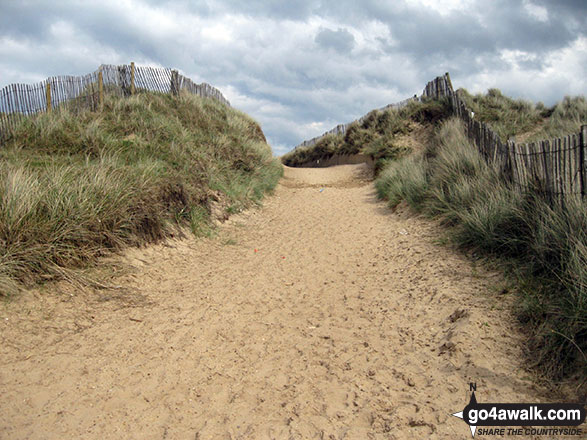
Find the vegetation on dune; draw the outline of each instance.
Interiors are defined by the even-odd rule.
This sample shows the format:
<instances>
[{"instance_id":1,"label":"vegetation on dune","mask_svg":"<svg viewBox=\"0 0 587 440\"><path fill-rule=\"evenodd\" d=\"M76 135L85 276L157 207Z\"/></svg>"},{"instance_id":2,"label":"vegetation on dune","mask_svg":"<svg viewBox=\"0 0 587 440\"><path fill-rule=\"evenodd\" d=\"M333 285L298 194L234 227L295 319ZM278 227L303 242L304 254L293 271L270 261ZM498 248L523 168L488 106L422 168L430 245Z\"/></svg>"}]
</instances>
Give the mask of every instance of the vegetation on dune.
<instances>
[{"instance_id":1,"label":"vegetation on dune","mask_svg":"<svg viewBox=\"0 0 587 440\"><path fill-rule=\"evenodd\" d=\"M214 205L222 206L225 212L237 211L259 200L275 186L282 173L281 163L274 158L257 123L244 114L210 99L184 94L178 97L156 93L140 93L129 98L107 97L102 112L84 112L74 115L64 108L24 120L0 151L0 295L10 294L23 285L61 277L68 268L82 268L96 262L99 257L126 246L152 242L181 232L181 226L188 226L197 234L204 231Z\"/></svg>"},{"instance_id":2,"label":"vegetation on dune","mask_svg":"<svg viewBox=\"0 0 587 440\"><path fill-rule=\"evenodd\" d=\"M548 116L548 109L543 108L540 112L531 102L519 99L513 99L502 94L500 90L494 88L489 90L486 94L471 95L464 89L459 89L457 92L470 110L474 112L476 120L489 124L500 137L503 142L515 136L529 131L538 125L544 118Z\"/></svg>"},{"instance_id":3,"label":"vegetation on dune","mask_svg":"<svg viewBox=\"0 0 587 440\"><path fill-rule=\"evenodd\" d=\"M399 136L407 134L414 128L412 122L427 124L434 123L448 115L449 109L448 101L429 100L424 102L413 102L401 109L388 109L381 111L376 110L371 112L360 122L353 122L347 129L345 135L327 135L323 137L314 145L305 147L299 147L283 156L281 161L287 166L299 166L310 161L329 158L335 155L346 155L362 153L369 156L375 160L376 171L382 169L386 162L400 157L411 150L399 140Z\"/></svg>"},{"instance_id":4,"label":"vegetation on dune","mask_svg":"<svg viewBox=\"0 0 587 440\"><path fill-rule=\"evenodd\" d=\"M502 94L500 90L492 88L485 94L470 95L465 89L459 89L457 92L464 101L468 108L474 112L476 119L490 125L504 142L513 137L517 140L521 138L523 142L530 142L559 137L579 132L581 125L587 124L587 102L584 96L566 97L560 102L552 107L547 107L542 103L534 103L520 99L513 99Z\"/></svg>"},{"instance_id":5,"label":"vegetation on dune","mask_svg":"<svg viewBox=\"0 0 587 440\"><path fill-rule=\"evenodd\" d=\"M282 162L289 166L300 166L313 161L327 159L335 155L366 154L375 160L377 173L383 169L387 162L404 156L410 149L400 141L401 135L409 134L413 127L412 121L427 125L434 125L450 116L451 112L449 101L428 99L423 102L413 102L401 109L373 110L362 121L350 124L344 135L329 134L321 138L313 146L301 146L282 156ZM559 103L549 108L540 103L536 104L520 99L513 99L502 94L500 90L493 88L485 94L472 95L462 88L457 91L469 109L475 113L475 119L490 125L504 142L512 138L524 142L532 142L544 139L549 139L579 132L581 126L587 123L587 101L584 96L566 97Z\"/></svg>"},{"instance_id":6,"label":"vegetation on dune","mask_svg":"<svg viewBox=\"0 0 587 440\"><path fill-rule=\"evenodd\" d=\"M532 191L522 194L509 187L468 141L462 123L456 119L450 119L440 126L435 140L422 155L409 157L390 163L380 175L376 183L378 194L393 206L404 200L417 211L439 218L449 227L450 235L457 245L497 259L517 281L519 288L518 317L530 327L529 351L536 364L552 377L557 378L579 371L587 365L587 248L587 203L579 198L570 200L563 207L551 204Z\"/></svg>"}]
</instances>

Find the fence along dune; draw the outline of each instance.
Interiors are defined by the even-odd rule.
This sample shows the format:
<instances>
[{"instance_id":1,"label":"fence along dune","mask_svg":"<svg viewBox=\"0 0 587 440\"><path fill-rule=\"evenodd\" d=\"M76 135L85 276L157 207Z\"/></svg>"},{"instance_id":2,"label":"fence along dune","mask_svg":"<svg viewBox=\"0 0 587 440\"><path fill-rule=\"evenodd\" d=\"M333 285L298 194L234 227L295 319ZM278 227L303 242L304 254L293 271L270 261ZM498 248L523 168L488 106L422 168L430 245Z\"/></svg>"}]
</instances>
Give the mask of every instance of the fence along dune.
<instances>
[{"instance_id":1,"label":"fence along dune","mask_svg":"<svg viewBox=\"0 0 587 440\"><path fill-rule=\"evenodd\" d=\"M450 99L453 114L464 122L467 136L478 149L487 162L496 167L502 177L520 192L538 191L544 194L551 202L562 203L569 197L585 197L587 181L587 126L582 126L580 132L558 138L529 143L517 143L511 140L503 141L497 133L488 125L476 119L461 97L458 91L454 91L449 72L427 83L420 98L414 97L379 109L380 112L390 108L399 109L411 102L426 99ZM298 146L312 146L323 137L332 134L336 135L345 133L350 124L341 124L319 136L303 142ZM359 123L367 116L358 119Z\"/></svg>"},{"instance_id":2,"label":"fence along dune","mask_svg":"<svg viewBox=\"0 0 587 440\"><path fill-rule=\"evenodd\" d=\"M183 90L202 97L210 97L230 107L229 102L219 90L206 83L197 84L177 71L167 68L141 67L132 63L128 65L102 65L94 72L81 76L61 76L51 77L37 84L12 84L0 89L0 144L7 138L15 127L27 117L42 112L49 112L56 108L65 107L70 111L77 112L84 110L99 110L105 93L121 96L128 96L141 91L149 91L176 94Z\"/></svg>"},{"instance_id":3,"label":"fence along dune","mask_svg":"<svg viewBox=\"0 0 587 440\"><path fill-rule=\"evenodd\" d=\"M420 98L415 97L378 109L400 108L412 101L426 98L449 99L452 104L453 113L465 122L467 135L487 161L498 168L502 177L523 192L532 189L541 191L552 200L564 201L565 197L576 196L585 197L587 178L586 154L587 126L583 126L580 133L570 134L564 137L530 143L519 144L510 140L503 141L491 127L475 119L462 98L453 89L449 74L445 73L427 84ZM52 77L37 84L12 84L0 89L0 144L21 121L28 116L66 106L69 111L96 110L101 106L104 92L128 97L140 90L176 94L183 90L199 96L211 98L229 106L228 100L215 88L206 83L196 84L190 79L169 68L138 67L132 63L128 65L103 65L95 72L82 76L62 76ZM350 123L339 125L322 135L301 143L300 146L311 146L328 134L344 134Z\"/></svg>"},{"instance_id":4,"label":"fence along dune","mask_svg":"<svg viewBox=\"0 0 587 440\"><path fill-rule=\"evenodd\" d=\"M520 192L539 191L548 197L553 203L564 203L568 197L585 197L587 178L586 154L587 126L583 125L580 132L557 138L528 143L517 143L512 140L503 141L490 126L477 120L458 92L453 90L448 72L426 85L425 94L438 98L446 97L451 101L453 113L464 122L468 138L472 141L486 161L496 167L503 179L507 181Z\"/></svg>"}]
</instances>

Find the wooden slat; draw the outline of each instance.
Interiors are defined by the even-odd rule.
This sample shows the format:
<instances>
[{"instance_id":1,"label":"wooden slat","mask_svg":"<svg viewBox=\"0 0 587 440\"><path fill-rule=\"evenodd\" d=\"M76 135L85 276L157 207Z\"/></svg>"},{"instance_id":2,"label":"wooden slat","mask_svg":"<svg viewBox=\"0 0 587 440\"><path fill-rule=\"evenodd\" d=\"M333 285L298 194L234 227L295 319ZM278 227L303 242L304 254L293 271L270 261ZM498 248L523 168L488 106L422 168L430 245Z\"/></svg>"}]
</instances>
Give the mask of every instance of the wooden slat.
<instances>
[{"instance_id":1,"label":"wooden slat","mask_svg":"<svg viewBox=\"0 0 587 440\"><path fill-rule=\"evenodd\" d=\"M530 159L530 153L529 146L526 142L525 144L521 144L521 151L523 155L524 180L524 189L526 192L529 190L529 186L531 182L533 169Z\"/></svg>"},{"instance_id":2,"label":"wooden slat","mask_svg":"<svg viewBox=\"0 0 587 440\"><path fill-rule=\"evenodd\" d=\"M562 161L561 141L559 137L556 141L556 176L557 186L556 188L557 196L561 197L560 196L563 192L563 184Z\"/></svg>"},{"instance_id":3,"label":"wooden slat","mask_svg":"<svg viewBox=\"0 0 587 440\"><path fill-rule=\"evenodd\" d=\"M574 193L579 196L581 195L581 170L580 157L581 159L580 152L580 135L573 135L573 143L574 147L573 148L575 160L574 179Z\"/></svg>"},{"instance_id":4,"label":"wooden slat","mask_svg":"<svg viewBox=\"0 0 587 440\"><path fill-rule=\"evenodd\" d=\"M556 177L555 160L555 156L553 152L555 145L553 141L546 140L546 149L547 153L546 158L548 166L549 174L548 189L551 200L552 201L556 199Z\"/></svg>"},{"instance_id":5,"label":"wooden slat","mask_svg":"<svg viewBox=\"0 0 587 440\"><path fill-rule=\"evenodd\" d=\"M551 174L551 192L553 200L556 200L558 197L558 159L556 151L557 151L557 144L556 139L552 139L550 143L550 148L549 155Z\"/></svg>"},{"instance_id":6,"label":"wooden slat","mask_svg":"<svg viewBox=\"0 0 587 440\"><path fill-rule=\"evenodd\" d=\"M135 66L134 62L131 62L130 83L131 81L130 87L130 91L131 95L134 95L135 93Z\"/></svg>"},{"instance_id":7,"label":"wooden slat","mask_svg":"<svg viewBox=\"0 0 587 440\"><path fill-rule=\"evenodd\" d=\"M46 110L48 113L51 112L52 108L51 95L51 83L49 80L46 85Z\"/></svg>"},{"instance_id":8,"label":"wooden slat","mask_svg":"<svg viewBox=\"0 0 587 440\"><path fill-rule=\"evenodd\" d=\"M24 84L21 84L21 91L20 91L22 99L25 109L25 115L29 115L32 110L32 108L28 91L28 86Z\"/></svg>"},{"instance_id":9,"label":"wooden slat","mask_svg":"<svg viewBox=\"0 0 587 440\"><path fill-rule=\"evenodd\" d=\"M575 166L574 150L572 144L572 135L566 136L567 150L567 192L572 195L574 192L573 177L573 173Z\"/></svg>"},{"instance_id":10,"label":"wooden slat","mask_svg":"<svg viewBox=\"0 0 587 440\"><path fill-rule=\"evenodd\" d=\"M12 88L13 89L13 93L15 105L15 110L20 113L22 112L22 111L19 98L18 89L18 85L16 84L14 84Z\"/></svg>"},{"instance_id":11,"label":"wooden slat","mask_svg":"<svg viewBox=\"0 0 587 440\"><path fill-rule=\"evenodd\" d=\"M579 136L579 151L580 153L579 158L579 162L581 186L581 195L583 199L587 193L587 187L586 189L587 181L587 125L583 125L581 128L581 132Z\"/></svg>"},{"instance_id":12,"label":"wooden slat","mask_svg":"<svg viewBox=\"0 0 587 440\"><path fill-rule=\"evenodd\" d=\"M103 76L103 72L101 71L100 70L98 78L99 96L99 109L101 110L103 109L104 97L104 89Z\"/></svg>"},{"instance_id":13,"label":"wooden slat","mask_svg":"<svg viewBox=\"0 0 587 440\"><path fill-rule=\"evenodd\" d=\"M36 94L35 94L37 102L37 111L39 112L43 111L44 105L43 95L44 89L44 82L41 82L36 88Z\"/></svg>"},{"instance_id":14,"label":"wooden slat","mask_svg":"<svg viewBox=\"0 0 587 440\"><path fill-rule=\"evenodd\" d=\"M561 145L563 154L562 157L562 180L563 186L562 193L569 193L569 175L568 152L569 148L568 143L568 137L563 137Z\"/></svg>"},{"instance_id":15,"label":"wooden slat","mask_svg":"<svg viewBox=\"0 0 587 440\"><path fill-rule=\"evenodd\" d=\"M532 151L534 151L530 144L526 143L523 146L523 150L525 154L524 158L525 170L525 183L526 191L530 190L529 189L529 184L534 182L537 177L533 160L533 156L530 155Z\"/></svg>"},{"instance_id":16,"label":"wooden slat","mask_svg":"<svg viewBox=\"0 0 587 440\"><path fill-rule=\"evenodd\" d=\"M143 87L148 91L152 91L153 89L152 80L151 76L150 71L148 68L144 68L141 70L142 74L142 78L144 82Z\"/></svg>"},{"instance_id":17,"label":"wooden slat","mask_svg":"<svg viewBox=\"0 0 587 440\"><path fill-rule=\"evenodd\" d=\"M546 171L544 167L544 144L541 142L536 142L536 159L535 161L538 174L538 180L540 183L540 187L543 191L546 187Z\"/></svg>"}]
</instances>

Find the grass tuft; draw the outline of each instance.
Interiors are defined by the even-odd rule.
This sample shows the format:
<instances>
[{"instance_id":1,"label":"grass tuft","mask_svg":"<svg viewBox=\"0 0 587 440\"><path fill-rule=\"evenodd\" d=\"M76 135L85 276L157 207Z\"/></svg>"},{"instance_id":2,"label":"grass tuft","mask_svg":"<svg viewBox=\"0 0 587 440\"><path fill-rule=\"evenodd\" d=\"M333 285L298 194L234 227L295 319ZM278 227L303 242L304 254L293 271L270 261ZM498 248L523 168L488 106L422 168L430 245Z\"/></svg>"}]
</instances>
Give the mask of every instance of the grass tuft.
<instances>
[{"instance_id":1,"label":"grass tuft","mask_svg":"<svg viewBox=\"0 0 587 440\"><path fill-rule=\"evenodd\" d=\"M392 208L396 207L403 199L415 210L419 211L422 205L423 198L427 192L429 183L425 172L425 168L422 164L423 159L414 155L399 161L389 163L376 181L375 185L377 193L380 198L386 198Z\"/></svg>"}]
</instances>

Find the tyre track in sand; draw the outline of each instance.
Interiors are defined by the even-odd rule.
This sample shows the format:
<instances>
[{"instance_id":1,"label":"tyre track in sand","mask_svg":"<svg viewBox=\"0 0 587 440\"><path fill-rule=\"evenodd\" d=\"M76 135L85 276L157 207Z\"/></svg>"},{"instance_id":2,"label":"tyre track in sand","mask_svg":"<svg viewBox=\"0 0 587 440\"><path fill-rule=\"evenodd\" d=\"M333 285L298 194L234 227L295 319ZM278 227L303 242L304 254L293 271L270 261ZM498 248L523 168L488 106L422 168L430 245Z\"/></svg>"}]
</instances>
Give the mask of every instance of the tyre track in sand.
<instances>
[{"instance_id":1,"label":"tyre track in sand","mask_svg":"<svg viewBox=\"0 0 587 440\"><path fill-rule=\"evenodd\" d=\"M122 259L136 268L116 281L128 293L80 293L63 284L48 292L25 294L1 307L0 439L82 438L87 439L423 439L468 438L468 426L449 414L463 409L469 398L468 383L476 381L481 402L536 402L541 401L521 363L521 339L509 312L508 297L499 292L500 276L473 267L470 261L449 249L433 244L440 231L436 225L401 212L392 213L376 196L372 184L361 177L362 165L349 165L323 169L287 169L279 186L261 209L247 211L223 223L216 238L174 240L165 244L127 251Z\"/></svg>"}]
</instances>

